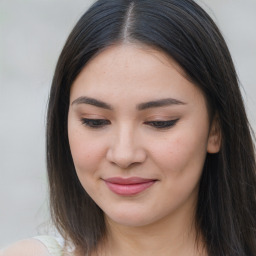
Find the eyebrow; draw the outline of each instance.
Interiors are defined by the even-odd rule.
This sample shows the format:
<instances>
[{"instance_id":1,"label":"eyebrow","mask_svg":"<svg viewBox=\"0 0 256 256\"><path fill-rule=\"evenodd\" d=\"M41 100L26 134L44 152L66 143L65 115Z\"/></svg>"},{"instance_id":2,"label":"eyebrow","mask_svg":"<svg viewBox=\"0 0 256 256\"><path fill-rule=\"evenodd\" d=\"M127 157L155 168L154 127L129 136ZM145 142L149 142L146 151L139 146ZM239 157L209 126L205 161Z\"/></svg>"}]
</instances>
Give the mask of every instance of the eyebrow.
<instances>
[{"instance_id":1,"label":"eyebrow","mask_svg":"<svg viewBox=\"0 0 256 256\"><path fill-rule=\"evenodd\" d=\"M87 104L95 106L101 108L111 110L113 110L113 108L108 104L104 102L93 98L82 96L78 98L71 103L71 105L78 104Z\"/></svg>"},{"instance_id":2,"label":"eyebrow","mask_svg":"<svg viewBox=\"0 0 256 256\"><path fill-rule=\"evenodd\" d=\"M161 99L147 102L138 104L136 107L137 110L143 110L151 108L161 107L173 105L183 105L187 104L179 100L172 98L163 98L165 99ZM113 107L109 104L102 101L98 100L97 99L84 96L81 96L72 102L71 105L78 104L87 104L95 106L101 108L109 110L113 110Z\"/></svg>"},{"instance_id":3,"label":"eyebrow","mask_svg":"<svg viewBox=\"0 0 256 256\"><path fill-rule=\"evenodd\" d=\"M145 102L146 103L141 103L135 107L139 110L144 110L150 108L162 107L166 106L175 105L185 105L185 103L179 100L172 98L164 98L166 99L161 99L153 101Z\"/></svg>"}]
</instances>

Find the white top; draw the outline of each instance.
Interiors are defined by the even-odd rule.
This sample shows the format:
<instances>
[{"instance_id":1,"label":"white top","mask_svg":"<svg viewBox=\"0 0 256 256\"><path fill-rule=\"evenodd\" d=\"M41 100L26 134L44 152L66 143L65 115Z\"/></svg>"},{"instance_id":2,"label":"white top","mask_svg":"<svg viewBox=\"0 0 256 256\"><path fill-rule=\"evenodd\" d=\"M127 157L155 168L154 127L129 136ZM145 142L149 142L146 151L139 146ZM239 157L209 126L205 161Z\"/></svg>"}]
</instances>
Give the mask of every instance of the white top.
<instances>
[{"instance_id":1,"label":"white top","mask_svg":"<svg viewBox=\"0 0 256 256\"><path fill-rule=\"evenodd\" d=\"M35 236L37 237L33 237L33 238L38 240L44 244L48 250L51 256L63 256L63 249L60 243L55 237L49 236Z\"/></svg>"}]
</instances>

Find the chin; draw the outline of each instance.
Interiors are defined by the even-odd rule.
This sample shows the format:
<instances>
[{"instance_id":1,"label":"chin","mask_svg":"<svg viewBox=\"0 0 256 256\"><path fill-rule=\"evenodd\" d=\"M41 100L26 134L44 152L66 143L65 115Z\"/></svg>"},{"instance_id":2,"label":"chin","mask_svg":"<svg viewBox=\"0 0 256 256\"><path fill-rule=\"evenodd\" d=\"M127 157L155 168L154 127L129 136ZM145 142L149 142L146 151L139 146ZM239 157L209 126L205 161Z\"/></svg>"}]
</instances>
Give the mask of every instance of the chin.
<instances>
[{"instance_id":1,"label":"chin","mask_svg":"<svg viewBox=\"0 0 256 256\"><path fill-rule=\"evenodd\" d=\"M106 214L105 212L105 215L108 221L112 223L115 223L119 225L133 227L139 227L146 226L152 224L158 220L159 219L155 216L146 216L149 215L149 212L145 213L146 212L141 212L135 211L137 212L127 211L123 211L125 210L117 212Z\"/></svg>"},{"instance_id":2,"label":"chin","mask_svg":"<svg viewBox=\"0 0 256 256\"><path fill-rule=\"evenodd\" d=\"M111 219L108 215L108 218L110 221L122 226L133 227L141 227L146 226L151 224L153 223L149 220L145 220L145 218L140 218L128 217L112 218Z\"/></svg>"}]
</instances>

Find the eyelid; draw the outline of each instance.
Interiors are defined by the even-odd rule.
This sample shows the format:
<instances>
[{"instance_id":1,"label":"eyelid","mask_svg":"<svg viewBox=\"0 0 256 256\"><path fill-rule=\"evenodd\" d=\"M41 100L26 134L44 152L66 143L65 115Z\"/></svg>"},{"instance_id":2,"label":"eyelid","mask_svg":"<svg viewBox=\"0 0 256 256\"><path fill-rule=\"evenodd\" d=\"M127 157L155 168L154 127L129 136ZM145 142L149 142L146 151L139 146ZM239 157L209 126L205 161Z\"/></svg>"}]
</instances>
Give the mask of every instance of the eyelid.
<instances>
[{"instance_id":1,"label":"eyelid","mask_svg":"<svg viewBox=\"0 0 256 256\"><path fill-rule=\"evenodd\" d=\"M109 120L101 118L81 118L81 120L82 124L88 127L93 129L97 129L104 128L106 126L111 124L111 122Z\"/></svg>"},{"instance_id":2,"label":"eyelid","mask_svg":"<svg viewBox=\"0 0 256 256\"><path fill-rule=\"evenodd\" d=\"M169 129L173 127L179 120L179 118L166 120L167 119L160 119L159 116L156 120L156 118L151 120L145 121L144 124L152 127L153 128L160 130ZM81 118L80 120L82 124L90 128L94 129L98 129L106 127L106 126L111 124L111 123L108 119L100 118Z\"/></svg>"},{"instance_id":3,"label":"eyelid","mask_svg":"<svg viewBox=\"0 0 256 256\"><path fill-rule=\"evenodd\" d=\"M146 120L151 121L166 121L175 120L179 118L180 114L174 114L176 115L170 114L172 115L168 114L151 114L153 115L148 115L146 118Z\"/></svg>"},{"instance_id":4,"label":"eyelid","mask_svg":"<svg viewBox=\"0 0 256 256\"><path fill-rule=\"evenodd\" d=\"M79 117L81 117L81 119L105 119L107 118L103 115L97 114L83 113L79 113Z\"/></svg>"},{"instance_id":5,"label":"eyelid","mask_svg":"<svg viewBox=\"0 0 256 256\"><path fill-rule=\"evenodd\" d=\"M179 120L179 118L175 119L167 120L156 120L148 121L144 122L144 124L149 125L156 129L169 129L173 127Z\"/></svg>"}]
</instances>

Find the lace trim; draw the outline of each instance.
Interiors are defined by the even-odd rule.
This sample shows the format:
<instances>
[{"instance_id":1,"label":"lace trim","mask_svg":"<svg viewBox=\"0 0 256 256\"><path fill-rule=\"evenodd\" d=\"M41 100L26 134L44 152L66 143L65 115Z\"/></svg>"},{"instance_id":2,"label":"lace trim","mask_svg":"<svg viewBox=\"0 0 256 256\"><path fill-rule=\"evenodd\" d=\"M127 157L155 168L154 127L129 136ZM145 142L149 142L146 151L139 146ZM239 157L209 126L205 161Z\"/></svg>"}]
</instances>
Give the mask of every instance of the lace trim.
<instances>
[{"instance_id":1,"label":"lace trim","mask_svg":"<svg viewBox=\"0 0 256 256\"><path fill-rule=\"evenodd\" d=\"M33 237L33 238L38 240L44 244L47 248L51 256L62 256L63 254L63 250L61 246L58 241L57 241L55 237L49 236L35 236L37 237Z\"/></svg>"}]
</instances>

